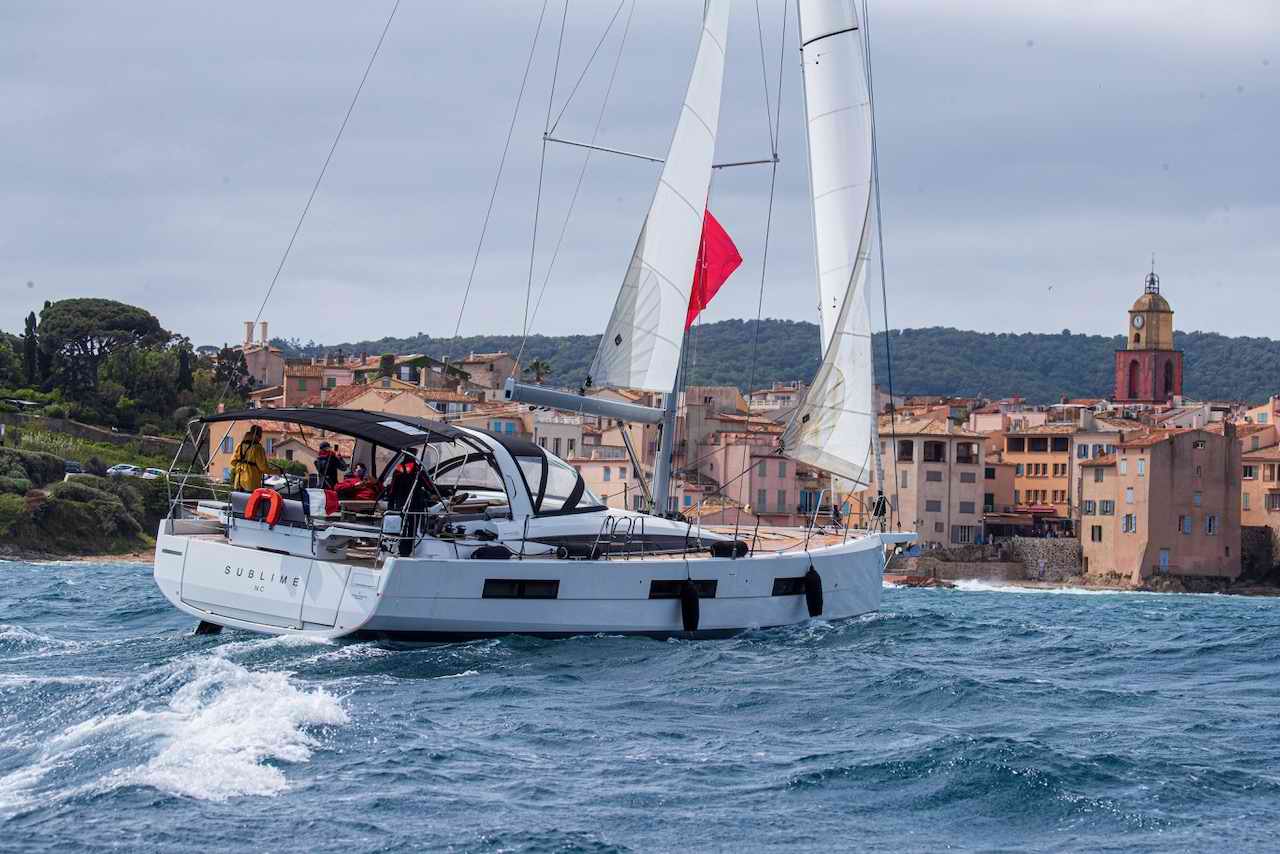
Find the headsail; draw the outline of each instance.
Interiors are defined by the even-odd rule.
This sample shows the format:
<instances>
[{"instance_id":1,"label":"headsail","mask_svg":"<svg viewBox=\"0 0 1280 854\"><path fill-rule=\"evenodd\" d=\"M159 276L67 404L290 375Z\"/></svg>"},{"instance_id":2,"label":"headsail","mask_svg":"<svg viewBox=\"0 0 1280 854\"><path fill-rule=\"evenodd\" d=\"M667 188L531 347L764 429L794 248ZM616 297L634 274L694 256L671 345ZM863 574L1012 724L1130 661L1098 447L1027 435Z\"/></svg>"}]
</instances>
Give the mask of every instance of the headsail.
<instances>
[{"instance_id":1,"label":"headsail","mask_svg":"<svg viewBox=\"0 0 1280 854\"><path fill-rule=\"evenodd\" d=\"M856 0L799 0L808 146L820 301L823 362L781 440L787 455L861 484L867 484L875 431L869 288L867 284L867 265L871 250L872 152L871 107Z\"/></svg>"},{"instance_id":2,"label":"headsail","mask_svg":"<svg viewBox=\"0 0 1280 854\"><path fill-rule=\"evenodd\" d=\"M676 377L713 162L720 107L730 0L708 0L695 64L671 146L613 312L590 370L591 383L670 392Z\"/></svg>"}]
</instances>

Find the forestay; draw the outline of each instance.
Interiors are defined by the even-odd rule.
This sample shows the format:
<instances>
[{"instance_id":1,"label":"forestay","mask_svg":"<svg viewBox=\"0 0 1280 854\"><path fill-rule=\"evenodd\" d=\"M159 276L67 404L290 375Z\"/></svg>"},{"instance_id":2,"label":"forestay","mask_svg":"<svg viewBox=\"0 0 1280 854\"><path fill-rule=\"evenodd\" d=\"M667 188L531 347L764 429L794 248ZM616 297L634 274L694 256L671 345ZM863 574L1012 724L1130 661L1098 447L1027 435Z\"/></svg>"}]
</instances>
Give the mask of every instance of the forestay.
<instances>
[{"instance_id":1,"label":"forestay","mask_svg":"<svg viewBox=\"0 0 1280 854\"><path fill-rule=\"evenodd\" d=\"M807 133L821 314L823 362L782 438L786 455L862 484L867 484L871 447L875 437L869 289L867 275L871 241L872 155L871 109L862 42L854 0L799 0Z\"/></svg>"},{"instance_id":2,"label":"forestay","mask_svg":"<svg viewBox=\"0 0 1280 854\"><path fill-rule=\"evenodd\" d=\"M589 373L593 384L671 392L675 380L711 174L720 107L730 0L708 0L695 64L671 146L616 303Z\"/></svg>"}]
</instances>

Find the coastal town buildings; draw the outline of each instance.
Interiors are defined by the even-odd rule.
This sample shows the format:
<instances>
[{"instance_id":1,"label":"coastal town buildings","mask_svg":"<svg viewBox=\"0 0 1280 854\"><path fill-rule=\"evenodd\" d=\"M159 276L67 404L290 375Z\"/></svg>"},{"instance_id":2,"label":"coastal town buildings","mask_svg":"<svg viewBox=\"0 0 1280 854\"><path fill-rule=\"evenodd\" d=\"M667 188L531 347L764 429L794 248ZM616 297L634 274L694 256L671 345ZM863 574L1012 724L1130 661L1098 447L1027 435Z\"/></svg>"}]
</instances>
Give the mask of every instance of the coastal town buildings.
<instances>
[{"instance_id":1,"label":"coastal town buildings","mask_svg":"<svg viewBox=\"0 0 1280 854\"><path fill-rule=\"evenodd\" d=\"M1156 430L1117 442L1115 453L1083 462L1081 537L1085 573L1099 576L1118 576L1134 584L1160 574L1235 579L1241 571L1241 456L1232 425L1227 424L1222 434L1200 429Z\"/></svg>"},{"instance_id":2,"label":"coastal town buildings","mask_svg":"<svg viewBox=\"0 0 1280 854\"><path fill-rule=\"evenodd\" d=\"M246 366L255 386L278 386L283 382L285 359L281 350L271 345L268 338L268 321L262 320L259 324L260 338L254 340L254 321L244 321L244 337L242 343L236 348L243 354Z\"/></svg>"},{"instance_id":3,"label":"coastal town buildings","mask_svg":"<svg viewBox=\"0 0 1280 854\"><path fill-rule=\"evenodd\" d=\"M887 417L881 417L879 431L886 482L883 491L888 500L891 526L918 532L921 544L939 546L974 543L982 539L983 507L986 496L985 436L957 425L944 418L898 418L891 423ZM881 489L873 468L871 482L851 511L853 524L871 525L872 501Z\"/></svg>"}]
</instances>

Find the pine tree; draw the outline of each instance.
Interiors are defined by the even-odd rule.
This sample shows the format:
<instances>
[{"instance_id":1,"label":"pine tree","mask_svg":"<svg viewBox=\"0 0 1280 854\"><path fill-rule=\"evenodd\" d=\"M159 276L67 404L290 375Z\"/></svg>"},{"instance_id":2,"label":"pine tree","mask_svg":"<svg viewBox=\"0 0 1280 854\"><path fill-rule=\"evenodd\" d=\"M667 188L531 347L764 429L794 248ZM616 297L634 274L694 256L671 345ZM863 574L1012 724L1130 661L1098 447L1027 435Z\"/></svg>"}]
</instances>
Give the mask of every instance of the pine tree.
<instances>
[{"instance_id":1,"label":"pine tree","mask_svg":"<svg viewBox=\"0 0 1280 854\"><path fill-rule=\"evenodd\" d=\"M37 319L33 310L27 317L25 323L25 330L23 338L23 367L27 387L34 388L43 377L38 376L39 370L37 326Z\"/></svg>"}]
</instances>

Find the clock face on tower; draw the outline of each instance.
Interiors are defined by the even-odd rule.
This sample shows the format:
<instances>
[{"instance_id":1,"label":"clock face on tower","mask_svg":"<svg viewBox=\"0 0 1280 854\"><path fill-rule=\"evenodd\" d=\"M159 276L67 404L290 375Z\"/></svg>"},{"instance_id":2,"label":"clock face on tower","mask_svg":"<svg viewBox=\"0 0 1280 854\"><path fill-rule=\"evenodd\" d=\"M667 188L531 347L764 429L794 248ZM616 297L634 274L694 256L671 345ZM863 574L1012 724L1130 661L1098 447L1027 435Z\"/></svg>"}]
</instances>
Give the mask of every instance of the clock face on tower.
<instances>
[{"instance_id":1,"label":"clock face on tower","mask_svg":"<svg viewBox=\"0 0 1280 854\"><path fill-rule=\"evenodd\" d=\"M1142 315L1135 315L1132 321L1132 324L1135 329L1141 329L1144 323L1144 319Z\"/></svg>"}]
</instances>

